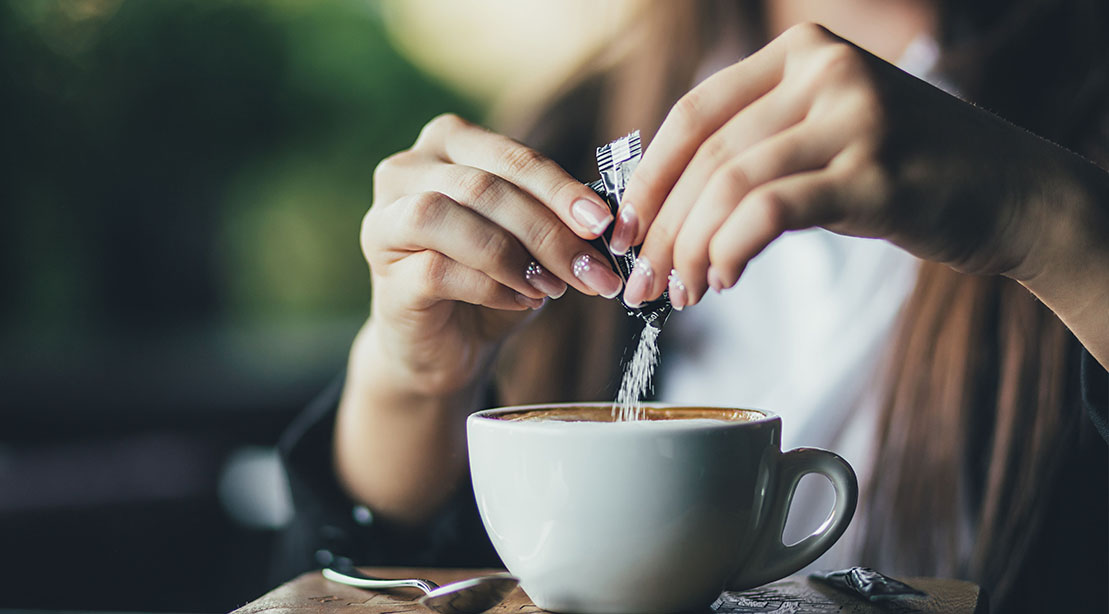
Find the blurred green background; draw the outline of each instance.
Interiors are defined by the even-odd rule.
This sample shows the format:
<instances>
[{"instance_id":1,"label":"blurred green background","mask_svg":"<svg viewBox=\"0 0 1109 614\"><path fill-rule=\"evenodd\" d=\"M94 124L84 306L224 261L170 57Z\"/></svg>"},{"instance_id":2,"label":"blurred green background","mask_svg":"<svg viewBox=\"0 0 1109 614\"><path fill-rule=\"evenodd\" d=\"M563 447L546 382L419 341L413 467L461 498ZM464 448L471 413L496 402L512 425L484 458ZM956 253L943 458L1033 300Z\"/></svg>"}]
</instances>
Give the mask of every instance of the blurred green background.
<instances>
[{"instance_id":1,"label":"blurred green background","mask_svg":"<svg viewBox=\"0 0 1109 614\"><path fill-rule=\"evenodd\" d=\"M410 144L422 123L446 109L472 115L476 110L410 66L393 50L383 32L377 5L369 0L245 0L235 1L7 0L3 3L0 57L4 78L5 221L11 269L3 315L6 333L55 340L102 330L155 328L187 314L194 323L286 324L357 315L365 311L368 280L357 244L358 223L369 203L371 170L379 159Z\"/></svg>"},{"instance_id":2,"label":"blurred green background","mask_svg":"<svg viewBox=\"0 0 1109 614\"><path fill-rule=\"evenodd\" d=\"M380 5L367 0L0 0L0 151L3 157L0 230L0 576L0 607L225 612L269 589L268 558L274 537L289 515L271 447L285 424L343 365L350 340L368 311L369 280L358 242L359 223L370 203L372 169L382 157L409 146L425 121L445 110L480 119L482 110L412 66L394 50L384 30ZM67 583L42 577L41 569L63 567L73 574Z\"/></svg>"}]
</instances>

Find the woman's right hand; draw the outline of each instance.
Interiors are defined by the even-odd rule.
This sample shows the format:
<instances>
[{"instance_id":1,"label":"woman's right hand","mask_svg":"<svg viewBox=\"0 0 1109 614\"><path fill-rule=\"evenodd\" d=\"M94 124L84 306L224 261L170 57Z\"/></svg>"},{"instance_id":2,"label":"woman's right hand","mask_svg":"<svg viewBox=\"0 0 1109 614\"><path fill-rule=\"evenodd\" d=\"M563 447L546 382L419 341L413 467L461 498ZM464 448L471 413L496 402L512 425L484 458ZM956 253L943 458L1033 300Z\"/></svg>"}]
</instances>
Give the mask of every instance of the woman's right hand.
<instances>
[{"instance_id":1,"label":"woman's right hand","mask_svg":"<svg viewBox=\"0 0 1109 614\"><path fill-rule=\"evenodd\" d=\"M594 192L536 151L449 114L429 121L413 146L382 161L374 173L374 201L362 224L361 245L372 276L372 302L366 342L397 368L390 382L431 395L449 395L478 381L500 341L548 298L559 298L568 286L588 295L617 296L622 284L599 251L585 241L597 237L613 219L608 208Z\"/></svg>"}]
</instances>

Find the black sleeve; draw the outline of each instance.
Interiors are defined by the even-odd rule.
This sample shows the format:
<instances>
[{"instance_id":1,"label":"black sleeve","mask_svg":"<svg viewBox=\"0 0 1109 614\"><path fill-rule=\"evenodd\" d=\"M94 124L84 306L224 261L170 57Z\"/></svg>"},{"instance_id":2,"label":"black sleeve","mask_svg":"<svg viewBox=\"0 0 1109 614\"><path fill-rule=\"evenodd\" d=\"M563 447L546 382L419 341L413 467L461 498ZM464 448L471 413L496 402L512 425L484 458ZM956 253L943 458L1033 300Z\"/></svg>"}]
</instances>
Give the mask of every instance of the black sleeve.
<instances>
[{"instance_id":1,"label":"black sleeve","mask_svg":"<svg viewBox=\"0 0 1109 614\"><path fill-rule=\"evenodd\" d=\"M1083 350L1081 370L1082 402L1093 425L1104 440L1109 443L1109 376L1105 368L1101 367L1088 351Z\"/></svg>"},{"instance_id":2,"label":"black sleeve","mask_svg":"<svg viewBox=\"0 0 1109 614\"><path fill-rule=\"evenodd\" d=\"M283 582L302 572L327 566L334 557L345 556L360 565L459 567L502 567L480 521L471 484L468 479L434 520L422 529L406 528L375 518L370 510L350 499L339 485L332 463L332 446L336 410L345 378L341 375L295 419L282 435L278 448L288 479L295 511L294 519L281 535L274 558L274 583Z\"/></svg>"}]
</instances>

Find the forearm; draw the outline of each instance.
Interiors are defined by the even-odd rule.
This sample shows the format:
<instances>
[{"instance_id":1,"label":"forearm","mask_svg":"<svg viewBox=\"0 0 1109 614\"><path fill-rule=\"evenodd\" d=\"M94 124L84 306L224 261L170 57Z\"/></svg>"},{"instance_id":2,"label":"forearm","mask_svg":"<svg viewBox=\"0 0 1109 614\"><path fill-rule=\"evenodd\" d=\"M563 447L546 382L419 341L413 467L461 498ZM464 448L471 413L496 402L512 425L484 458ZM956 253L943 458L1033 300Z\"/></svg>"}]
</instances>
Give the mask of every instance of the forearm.
<instances>
[{"instance_id":1,"label":"forearm","mask_svg":"<svg viewBox=\"0 0 1109 614\"><path fill-rule=\"evenodd\" d=\"M1056 198L1058 215L1043 226L1037 254L1032 260L1034 264L1016 278L1055 313L1103 367L1109 368L1109 173L1076 156L1067 153L1062 167L1043 191L1046 198Z\"/></svg>"},{"instance_id":2,"label":"forearm","mask_svg":"<svg viewBox=\"0 0 1109 614\"><path fill-rule=\"evenodd\" d=\"M478 383L448 394L427 394L422 388L417 374L407 373L381 349L372 323L367 322L352 346L346 383L335 425L335 463L340 482L352 497L370 507L377 515L403 524L418 525L427 521L452 494L467 469L465 418L479 404L482 388Z\"/></svg>"}]
</instances>

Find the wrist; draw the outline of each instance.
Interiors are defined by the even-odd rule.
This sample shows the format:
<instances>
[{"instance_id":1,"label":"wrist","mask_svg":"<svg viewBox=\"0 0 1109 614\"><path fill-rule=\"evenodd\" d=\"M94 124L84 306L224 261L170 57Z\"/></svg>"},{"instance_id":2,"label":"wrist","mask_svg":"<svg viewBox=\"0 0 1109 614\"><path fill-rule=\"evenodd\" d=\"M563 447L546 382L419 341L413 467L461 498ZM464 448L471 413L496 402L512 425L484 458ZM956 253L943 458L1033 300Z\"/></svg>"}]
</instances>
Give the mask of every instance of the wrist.
<instances>
[{"instance_id":1,"label":"wrist","mask_svg":"<svg viewBox=\"0 0 1109 614\"><path fill-rule=\"evenodd\" d=\"M1038 191L1039 196L1043 201L1038 206L1042 213L1036 239L1020 266L1005 274L1022 284L1055 313L1103 365L1109 360L1109 327L1105 316L1109 311L1109 173L1076 155L1064 151L1065 157L1059 171L1047 174Z\"/></svg>"},{"instance_id":2,"label":"wrist","mask_svg":"<svg viewBox=\"0 0 1109 614\"><path fill-rule=\"evenodd\" d=\"M1043 173L1031 192L1033 202L1026 209L1037 212L1024 222L1029 228L1027 234L1034 237L1019 264L1005 274L1037 294L1055 295L1065 289L1069 293L1074 290L1071 283L1076 275L1083 277L1090 267L1105 264L1109 248L1109 173L1076 155L1060 149L1062 159L1048 167L1052 170Z\"/></svg>"},{"instance_id":3,"label":"wrist","mask_svg":"<svg viewBox=\"0 0 1109 614\"><path fill-rule=\"evenodd\" d=\"M483 369L470 369L471 374L460 368L444 370L438 365L429 365L429 361L420 359L420 352L409 344L391 338L388 329L379 325L371 317L359 332L352 346L348 364L348 389L352 376L358 380L366 394L388 401L387 406L405 405L409 407L440 408L444 410L461 406L469 407L469 401L478 397L488 379Z\"/></svg>"},{"instance_id":4,"label":"wrist","mask_svg":"<svg viewBox=\"0 0 1109 614\"><path fill-rule=\"evenodd\" d=\"M477 407L485 381L474 381L448 392L423 387L421 375L392 356L382 345L371 322L367 322L352 345L346 383L336 419L334 453L335 468L341 485L352 498L370 507L376 516L408 526L420 526L428 521L457 487L466 469L465 419Z\"/></svg>"}]
</instances>

